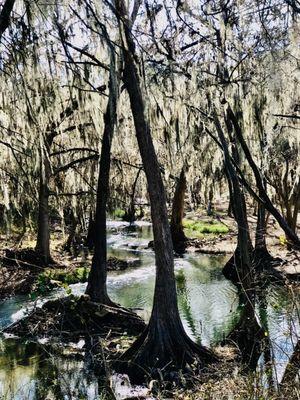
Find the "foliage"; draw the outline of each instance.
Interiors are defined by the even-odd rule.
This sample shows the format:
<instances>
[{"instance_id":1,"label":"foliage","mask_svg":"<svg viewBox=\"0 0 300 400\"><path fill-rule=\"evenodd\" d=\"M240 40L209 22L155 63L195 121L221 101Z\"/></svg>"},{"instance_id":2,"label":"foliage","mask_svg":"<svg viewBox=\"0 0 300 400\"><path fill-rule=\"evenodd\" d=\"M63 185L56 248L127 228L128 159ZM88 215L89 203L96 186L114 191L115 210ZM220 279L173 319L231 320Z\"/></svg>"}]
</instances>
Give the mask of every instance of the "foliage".
<instances>
[{"instance_id":1,"label":"foliage","mask_svg":"<svg viewBox=\"0 0 300 400\"><path fill-rule=\"evenodd\" d=\"M78 267L72 270L62 269L50 269L43 272L38 276L36 287L36 292L43 294L50 290L54 287L61 286L67 288L71 284L82 282L83 283L87 281L89 270L89 268L85 267Z\"/></svg>"},{"instance_id":2,"label":"foliage","mask_svg":"<svg viewBox=\"0 0 300 400\"><path fill-rule=\"evenodd\" d=\"M211 234L216 235L221 234L225 234L229 232L229 228L225 225L219 222L214 221L216 220L211 220L207 222L202 222L193 220L189 220L185 219L187 220L183 220L183 225L188 236L201 237L203 237L203 234Z\"/></svg>"}]
</instances>

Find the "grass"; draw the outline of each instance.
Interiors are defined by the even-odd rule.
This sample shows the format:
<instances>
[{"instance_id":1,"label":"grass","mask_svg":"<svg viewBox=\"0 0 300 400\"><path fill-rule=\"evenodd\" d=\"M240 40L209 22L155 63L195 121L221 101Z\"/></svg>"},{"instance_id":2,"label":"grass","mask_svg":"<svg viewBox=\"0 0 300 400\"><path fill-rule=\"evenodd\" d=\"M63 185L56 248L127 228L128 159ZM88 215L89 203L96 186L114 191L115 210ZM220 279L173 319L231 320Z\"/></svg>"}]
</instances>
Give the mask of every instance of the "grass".
<instances>
[{"instance_id":1,"label":"grass","mask_svg":"<svg viewBox=\"0 0 300 400\"><path fill-rule=\"evenodd\" d=\"M123 219L123 218L125 215L125 210L118 208L116 209L112 212L112 214L113 218L122 219Z\"/></svg>"},{"instance_id":2,"label":"grass","mask_svg":"<svg viewBox=\"0 0 300 400\"><path fill-rule=\"evenodd\" d=\"M185 231L186 235L192 237L201 238L206 234L210 234L214 235L225 234L229 232L229 228L225 225L219 222L211 221L206 222L202 222L191 220L185 219L184 221L183 219L183 224Z\"/></svg>"}]
</instances>

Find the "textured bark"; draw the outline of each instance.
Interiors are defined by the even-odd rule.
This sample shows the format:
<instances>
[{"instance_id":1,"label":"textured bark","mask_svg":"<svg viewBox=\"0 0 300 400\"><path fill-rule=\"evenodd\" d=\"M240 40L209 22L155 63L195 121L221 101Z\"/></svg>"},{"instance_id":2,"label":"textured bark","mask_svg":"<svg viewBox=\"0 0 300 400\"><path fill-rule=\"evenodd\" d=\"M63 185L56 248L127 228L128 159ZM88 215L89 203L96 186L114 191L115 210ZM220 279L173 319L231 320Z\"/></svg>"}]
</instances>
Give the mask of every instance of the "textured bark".
<instances>
[{"instance_id":1,"label":"textured bark","mask_svg":"<svg viewBox=\"0 0 300 400\"><path fill-rule=\"evenodd\" d=\"M185 247L185 243L187 239L184 233L183 225L184 207L184 199L187 185L184 167L183 167L178 180L177 183L174 195L172 207L171 222L171 232L173 244L174 248L176 252L180 252L184 251Z\"/></svg>"},{"instance_id":2,"label":"textured bark","mask_svg":"<svg viewBox=\"0 0 300 400\"><path fill-rule=\"evenodd\" d=\"M124 72L124 82L129 95L139 148L147 180L151 207L151 214L153 226L156 268L156 277L153 308L148 327L127 352L123 355L123 360L132 362L127 365L131 377L142 380L146 371L150 373L159 368L169 367L166 369L182 367L188 362L201 357L203 361L214 359L213 355L206 349L193 343L185 333L178 311L175 277L172 240L167 213L165 192L160 170L152 140L150 128L146 115L144 98L141 87L140 77L138 72L137 57L124 2L123 0L116 0L115 5L120 27L125 65Z\"/></svg>"},{"instance_id":3,"label":"textured bark","mask_svg":"<svg viewBox=\"0 0 300 400\"><path fill-rule=\"evenodd\" d=\"M102 140L102 145L99 163L99 171L97 193L95 219L93 225L92 243L94 248L94 253L90 272L86 292L90 297L92 301L108 305L114 305L107 293L107 245L106 222L106 207L109 194L109 182L111 159L111 148L114 131L116 123L117 113L117 96L119 84L116 77L115 64L115 59L114 50L111 50L111 64L109 86L109 97L104 119L104 130Z\"/></svg>"}]
</instances>

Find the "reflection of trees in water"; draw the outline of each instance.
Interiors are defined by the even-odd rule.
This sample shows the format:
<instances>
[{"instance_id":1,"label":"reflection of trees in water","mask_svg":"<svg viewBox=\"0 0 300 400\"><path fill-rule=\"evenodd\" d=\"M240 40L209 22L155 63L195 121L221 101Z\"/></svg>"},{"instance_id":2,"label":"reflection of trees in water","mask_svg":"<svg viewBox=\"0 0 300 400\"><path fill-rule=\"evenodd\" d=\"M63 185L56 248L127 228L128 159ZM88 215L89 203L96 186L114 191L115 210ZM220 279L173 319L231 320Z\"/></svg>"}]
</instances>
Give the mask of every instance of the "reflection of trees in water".
<instances>
[{"instance_id":1,"label":"reflection of trees in water","mask_svg":"<svg viewBox=\"0 0 300 400\"><path fill-rule=\"evenodd\" d=\"M273 373L273 368L275 367L274 362L274 355L272 345L270 338L269 326L267 309L268 305L266 290L262 289L262 290L258 291L258 308L260 320L264 333L265 337L264 338L263 346L264 364L264 368L268 385L270 389L274 388L275 384Z\"/></svg>"},{"instance_id":2,"label":"reflection of trees in water","mask_svg":"<svg viewBox=\"0 0 300 400\"><path fill-rule=\"evenodd\" d=\"M177 290L179 295L178 298L179 304L185 319L187 321L188 325L190 328L194 337L197 341L199 344L201 340L201 334L197 330L197 328L193 316L190 304L190 301L187 289L186 282L186 278L184 273L181 269L176 276Z\"/></svg>"},{"instance_id":3,"label":"reflection of trees in water","mask_svg":"<svg viewBox=\"0 0 300 400\"><path fill-rule=\"evenodd\" d=\"M286 367L281 383L281 387L283 388L288 387L294 384L295 381L297 376L299 377L300 363L300 340L298 340L293 352Z\"/></svg>"},{"instance_id":4,"label":"reflection of trees in water","mask_svg":"<svg viewBox=\"0 0 300 400\"><path fill-rule=\"evenodd\" d=\"M197 277L197 281L203 283L207 283L211 281L211 280L222 281L224 280L224 276L223 276L221 267L224 262L224 256L191 256L187 259L189 263L196 268L195 272Z\"/></svg>"},{"instance_id":5,"label":"reflection of trees in water","mask_svg":"<svg viewBox=\"0 0 300 400\"><path fill-rule=\"evenodd\" d=\"M23 342L12 340L6 340L2 342L3 355L0 358L1 366L5 372L5 386L3 388L4 395L8 398L13 398L18 395L21 398L33 398L39 400L48 398L60 400L64 399L85 398L83 399L97 398L98 392L98 385L97 380L90 369L86 368L83 362L63 356L59 354L60 349L52 353L47 346L40 345L32 342ZM90 397L91 392L95 395Z\"/></svg>"},{"instance_id":6,"label":"reflection of trees in water","mask_svg":"<svg viewBox=\"0 0 300 400\"><path fill-rule=\"evenodd\" d=\"M219 281L211 278L209 270L204 269L204 271L199 268L193 270L188 272L183 269L176 272L176 280L178 292L178 300L182 316L186 321L194 337L199 341L201 337L203 338L202 332L199 328L197 318L195 318L195 305L198 306L196 311L204 314L201 316L205 321L204 329L210 331L209 335L210 341L216 344L224 340L224 336L236 325L239 315L236 310L236 291L229 286L221 287L226 290L226 296L223 300L230 307L231 304L231 311L223 315L214 322L216 307L220 306L221 301L223 308L222 295L220 291ZM203 292L206 300L210 301L214 305L212 309L205 307L201 303L200 310L197 301L197 289L201 292L201 296L203 296ZM192 295L190 291L197 286L196 293ZM221 276L220 283L224 282L224 277ZM198 288L198 284L202 286L202 289ZM191 285L190 289L188 286L188 281ZM195 260L196 263L191 264L199 266ZM187 281L187 273L189 275ZM217 270L220 272L220 268Z\"/></svg>"},{"instance_id":7,"label":"reflection of trees in water","mask_svg":"<svg viewBox=\"0 0 300 400\"><path fill-rule=\"evenodd\" d=\"M262 341L264 337L263 330L258 323L255 311L255 302L256 294L254 290L250 290L246 294L241 291L239 295L239 300L240 318L237 324L227 337L226 341L230 342L236 345L240 352L242 362L244 366L244 372L253 371L256 369L258 361L262 351Z\"/></svg>"}]
</instances>

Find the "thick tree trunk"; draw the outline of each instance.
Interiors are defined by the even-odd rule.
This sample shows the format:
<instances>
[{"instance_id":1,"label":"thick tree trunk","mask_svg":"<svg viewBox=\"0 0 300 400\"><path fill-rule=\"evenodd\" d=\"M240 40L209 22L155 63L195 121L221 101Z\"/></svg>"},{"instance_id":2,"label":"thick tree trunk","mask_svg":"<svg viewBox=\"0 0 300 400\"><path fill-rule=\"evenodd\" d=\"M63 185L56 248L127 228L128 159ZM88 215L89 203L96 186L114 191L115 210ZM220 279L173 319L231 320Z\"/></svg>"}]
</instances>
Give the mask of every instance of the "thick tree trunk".
<instances>
[{"instance_id":1,"label":"thick tree trunk","mask_svg":"<svg viewBox=\"0 0 300 400\"><path fill-rule=\"evenodd\" d=\"M265 207L274 217L277 221L286 234L289 240L293 245L296 249L300 249L300 240L295 232L290 227L287 222L277 209L274 206L266 192L264 188L263 181L262 177L258 168L252 156L247 144L244 139L241 128L235 115L229 104L228 109L228 115L232 122L234 127L236 136L243 150L247 160L254 174L258 190Z\"/></svg>"},{"instance_id":2,"label":"thick tree trunk","mask_svg":"<svg viewBox=\"0 0 300 400\"><path fill-rule=\"evenodd\" d=\"M202 361L212 360L213 356L208 350L193 343L185 333L178 311L175 277L172 240L167 213L165 192L159 166L151 137L150 127L146 117L145 105L136 61L137 57L135 51L126 9L123 0L116 0L116 12L119 22L122 40L125 65L124 74L124 82L129 95L139 148L147 180L151 207L151 214L153 226L156 267L156 280L152 313L147 329L124 355L122 359L133 362L127 366L132 377L143 380L145 371L150 372L162 368L183 367L185 363L202 357Z\"/></svg>"},{"instance_id":3,"label":"thick tree trunk","mask_svg":"<svg viewBox=\"0 0 300 400\"><path fill-rule=\"evenodd\" d=\"M111 62L109 86L109 97L104 119L104 128L100 160L97 192L95 220L93 226L93 241L94 253L90 272L86 292L90 297L92 301L108 305L115 305L110 299L107 292L107 245L106 222L106 207L109 194L109 182L111 158L111 148L114 131L116 123L117 113L117 103L118 89L119 85L117 80L115 68L115 59L114 50L111 50Z\"/></svg>"},{"instance_id":4,"label":"thick tree trunk","mask_svg":"<svg viewBox=\"0 0 300 400\"><path fill-rule=\"evenodd\" d=\"M180 253L185 250L186 243L187 239L184 233L183 225L184 207L184 199L187 185L184 167L183 167L178 180L177 183L173 199L171 219L171 232L173 244L174 248L176 252Z\"/></svg>"},{"instance_id":5,"label":"thick tree trunk","mask_svg":"<svg viewBox=\"0 0 300 400\"><path fill-rule=\"evenodd\" d=\"M266 212L265 208L262 204L258 204L257 217L257 221L255 239L255 249L266 249Z\"/></svg>"},{"instance_id":6,"label":"thick tree trunk","mask_svg":"<svg viewBox=\"0 0 300 400\"><path fill-rule=\"evenodd\" d=\"M258 202L257 221L255 239L254 258L254 262L256 270L261 271L270 267L271 263L275 263L279 261L279 259L274 259L270 254L267 248L266 241L266 227L267 223L266 218L266 210L263 204L259 203Z\"/></svg>"},{"instance_id":7,"label":"thick tree trunk","mask_svg":"<svg viewBox=\"0 0 300 400\"><path fill-rule=\"evenodd\" d=\"M85 243L89 250L93 250L94 246L95 230L95 223L93 213L94 212L90 211L89 216L88 228Z\"/></svg>"}]
</instances>

